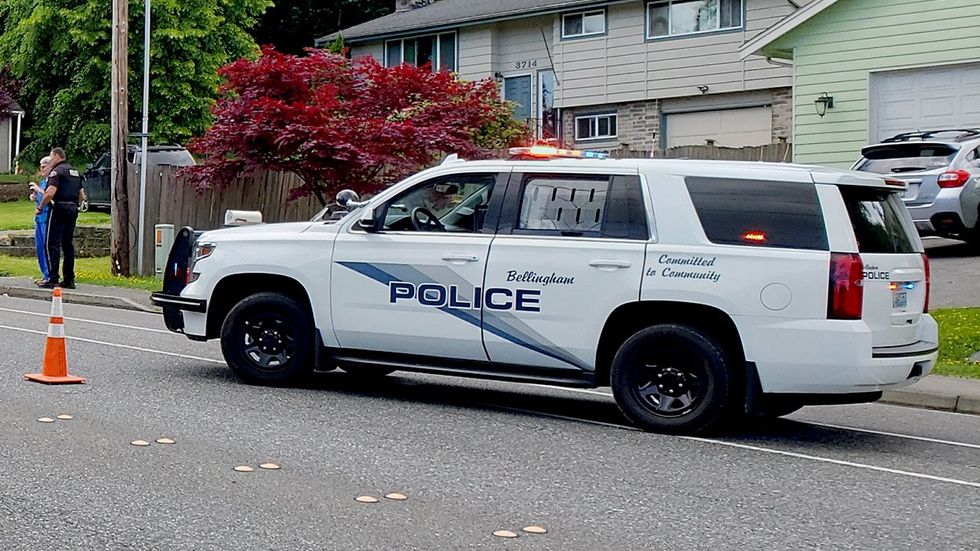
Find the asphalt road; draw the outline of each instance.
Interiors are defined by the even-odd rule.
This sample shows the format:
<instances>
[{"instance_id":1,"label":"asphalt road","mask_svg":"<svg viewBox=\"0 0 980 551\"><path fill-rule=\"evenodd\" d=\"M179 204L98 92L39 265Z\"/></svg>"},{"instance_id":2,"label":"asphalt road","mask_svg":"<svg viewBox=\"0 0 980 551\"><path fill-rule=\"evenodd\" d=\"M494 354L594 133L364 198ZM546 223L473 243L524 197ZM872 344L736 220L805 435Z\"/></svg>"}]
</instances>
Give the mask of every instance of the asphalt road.
<instances>
[{"instance_id":1,"label":"asphalt road","mask_svg":"<svg viewBox=\"0 0 980 551\"><path fill-rule=\"evenodd\" d=\"M931 308L955 307L980 307L980 254L962 242L938 238L924 238L923 242L930 260L931 272Z\"/></svg>"},{"instance_id":2,"label":"asphalt road","mask_svg":"<svg viewBox=\"0 0 980 551\"><path fill-rule=\"evenodd\" d=\"M978 549L980 530L980 417L879 405L806 408L789 419L737 433L695 439L647 434L628 428L604 389L581 391L397 374L378 384L357 384L341 373L324 374L302 388L261 388L237 383L220 360L217 343L193 343L165 332L158 316L71 305L66 306L71 371L90 378L85 386L50 387L24 382L21 374L37 370L47 325L45 302L0 298L0 550L177 549L321 549L325 550L402 549L435 550L466 549L617 550L638 549ZM490 535L497 529L518 530L535 523L550 532L506 541ZM355 496L402 492L410 499L361 505ZM257 466L269 460L283 466L280 471L233 472L235 465ZM130 446L132 439L174 438L175 445ZM38 417L71 414L74 420L43 424Z\"/></svg>"}]
</instances>

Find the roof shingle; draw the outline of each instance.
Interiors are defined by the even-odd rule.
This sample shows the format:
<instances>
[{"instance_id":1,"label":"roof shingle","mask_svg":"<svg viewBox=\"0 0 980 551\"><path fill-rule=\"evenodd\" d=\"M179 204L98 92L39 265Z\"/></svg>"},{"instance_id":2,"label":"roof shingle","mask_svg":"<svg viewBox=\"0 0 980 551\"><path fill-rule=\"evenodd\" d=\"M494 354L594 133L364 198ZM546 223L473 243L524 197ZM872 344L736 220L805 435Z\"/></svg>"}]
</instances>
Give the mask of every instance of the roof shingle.
<instances>
[{"instance_id":1,"label":"roof shingle","mask_svg":"<svg viewBox=\"0 0 980 551\"><path fill-rule=\"evenodd\" d=\"M360 42L408 32L470 24L488 20L514 18L584 6L609 3L596 0L438 0L432 4L410 10L395 13L340 31L346 42ZM336 35L320 38L320 42L333 38Z\"/></svg>"}]
</instances>

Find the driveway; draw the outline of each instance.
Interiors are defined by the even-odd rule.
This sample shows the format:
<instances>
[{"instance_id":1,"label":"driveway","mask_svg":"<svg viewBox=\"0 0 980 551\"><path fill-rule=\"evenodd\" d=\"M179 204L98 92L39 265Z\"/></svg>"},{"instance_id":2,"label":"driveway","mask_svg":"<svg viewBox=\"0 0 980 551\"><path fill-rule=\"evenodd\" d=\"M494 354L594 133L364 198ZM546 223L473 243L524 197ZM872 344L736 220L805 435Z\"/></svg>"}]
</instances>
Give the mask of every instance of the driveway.
<instances>
[{"instance_id":1,"label":"driveway","mask_svg":"<svg viewBox=\"0 0 980 551\"><path fill-rule=\"evenodd\" d=\"M980 255L973 251L965 244L959 241L936 238L928 238L923 240L928 255L930 259L932 287L930 308L966 307L980 307Z\"/></svg>"}]
</instances>

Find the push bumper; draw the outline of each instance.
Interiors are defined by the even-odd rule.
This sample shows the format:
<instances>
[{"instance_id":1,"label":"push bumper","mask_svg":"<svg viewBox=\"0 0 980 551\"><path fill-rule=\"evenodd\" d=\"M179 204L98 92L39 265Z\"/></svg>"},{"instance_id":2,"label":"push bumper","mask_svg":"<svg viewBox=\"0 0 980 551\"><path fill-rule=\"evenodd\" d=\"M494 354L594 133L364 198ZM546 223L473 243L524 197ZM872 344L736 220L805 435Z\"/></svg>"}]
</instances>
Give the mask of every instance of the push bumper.
<instances>
[{"instance_id":1,"label":"push bumper","mask_svg":"<svg viewBox=\"0 0 980 551\"><path fill-rule=\"evenodd\" d=\"M186 331L185 313L195 315L195 317L203 317L207 311L207 300L195 299L164 293L154 293L151 297L151 303L162 308L166 327L171 331L177 333L184 333L191 337L193 336Z\"/></svg>"}]
</instances>

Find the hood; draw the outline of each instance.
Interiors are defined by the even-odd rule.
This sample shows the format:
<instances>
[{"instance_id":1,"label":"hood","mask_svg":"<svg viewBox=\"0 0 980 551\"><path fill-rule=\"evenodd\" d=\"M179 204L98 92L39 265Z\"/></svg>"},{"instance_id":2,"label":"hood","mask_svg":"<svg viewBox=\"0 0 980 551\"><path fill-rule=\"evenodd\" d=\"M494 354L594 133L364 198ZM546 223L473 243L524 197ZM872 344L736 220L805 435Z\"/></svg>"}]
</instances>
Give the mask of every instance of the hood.
<instances>
[{"instance_id":1,"label":"hood","mask_svg":"<svg viewBox=\"0 0 980 551\"><path fill-rule=\"evenodd\" d=\"M309 222L297 222L293 223L284 223L262 224L219 229L205 232L198 240L202 241L224 242L231 241L268 240L288 239L309 229L315 223Z\"/></svg>"}]
</instances>

